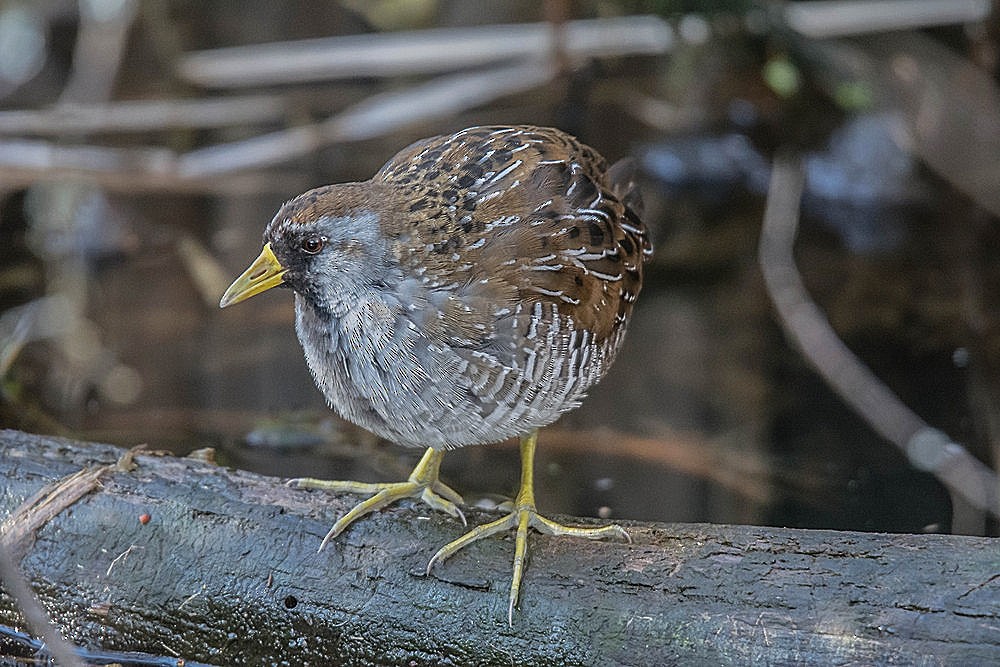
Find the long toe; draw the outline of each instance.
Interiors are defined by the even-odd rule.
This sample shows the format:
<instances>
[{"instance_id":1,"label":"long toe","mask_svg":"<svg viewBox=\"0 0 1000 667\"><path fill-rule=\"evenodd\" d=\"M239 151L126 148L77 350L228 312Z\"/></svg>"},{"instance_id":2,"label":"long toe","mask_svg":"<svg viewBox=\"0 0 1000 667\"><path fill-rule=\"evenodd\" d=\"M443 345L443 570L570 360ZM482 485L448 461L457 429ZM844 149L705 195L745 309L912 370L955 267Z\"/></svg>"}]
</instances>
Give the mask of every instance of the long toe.
<instances>
[{"instance_id":1,"label":"long toe","mask_svg":"<svg viewBox=\"0 0 1000 667\"><path fill-rule=\"evenodd\" d=\"M363 516L403 499L417 498L435 510L444 512L461 520L464 526L467 521L458 506L463 502L459 494L439 480L439 471L444 452L429 447L406 481L387 483L368 483L349 481L330 481L311 478L301 478L290 480L287 484L298 487L359 494L373 494L368 498L358 503L335 523L320 544L320 551L330 541Z\"/></svg>"},{"instance_id":2,"label":"long toe","mask_svg":"<svg viewBox=\"0 0 1000 667\"><path fill-rule=\"evenodd\" d=\"M515 551L512 563L512 577L509 592L508 621L511 625L513 621L513 612L519 600L523 577L528 557L528 529L533 528L544 534L560 537L566 536L592 540L605 539L621 539L631 543L631 538L621 526L615 525L596 527L586 527L568 526L549 519L539 514L533 505L518 504L511 512L496 520L476 527L439 549L429 561L426 570L428 576L436 564L441 563L476 541L501 533L515 530Z\"/></svg>"},{"instance_id":3,"label":"long toe","mask_svg":"<svg viewBox=\"0 0 1000 667\"><path fill-rule=\"evenodd\" d=\"M421 500L433 509L445 512L458 518L465 522L464 516L457 506L451 501L436 494L423 483L407 481L406 482L371 484L364 485L371 490L378 490L375 494L357 504L334 524L320 545L320 551L331 540L335 538L353 523L364 516L401 500L409 498L415 498ZM339 490L350 490L348 487Z\"/></svg>"}]
</instances>

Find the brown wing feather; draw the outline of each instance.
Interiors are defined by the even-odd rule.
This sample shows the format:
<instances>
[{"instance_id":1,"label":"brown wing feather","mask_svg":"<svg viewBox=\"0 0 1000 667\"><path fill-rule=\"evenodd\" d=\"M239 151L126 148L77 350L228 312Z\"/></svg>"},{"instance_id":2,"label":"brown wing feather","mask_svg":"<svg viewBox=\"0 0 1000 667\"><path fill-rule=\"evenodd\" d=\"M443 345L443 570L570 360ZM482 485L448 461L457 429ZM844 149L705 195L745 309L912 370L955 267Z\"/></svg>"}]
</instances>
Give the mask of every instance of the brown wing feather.
<instances>
[{"instance_id":1,"label":"brown wing feather","mask_svg":"<svg viewBox=\"0 0 1000 667\"><path fill-rule=\"evenodd\" d=\"M410 209L383 222L395 243L396 254L406 266L419 270L442 285L460 285L453 310L475 320L490 314L475 311L511 303L552 303L593 334L595 343L612 337L627 317L642 283L642 264L651 249L642 221L626 202L635 202L637 192L628 166L608 168L606 161L589 147L557 129L524 127L479 127L413 144L393 158L372 179L401 190Z\"/></svg>"}]
</instances>

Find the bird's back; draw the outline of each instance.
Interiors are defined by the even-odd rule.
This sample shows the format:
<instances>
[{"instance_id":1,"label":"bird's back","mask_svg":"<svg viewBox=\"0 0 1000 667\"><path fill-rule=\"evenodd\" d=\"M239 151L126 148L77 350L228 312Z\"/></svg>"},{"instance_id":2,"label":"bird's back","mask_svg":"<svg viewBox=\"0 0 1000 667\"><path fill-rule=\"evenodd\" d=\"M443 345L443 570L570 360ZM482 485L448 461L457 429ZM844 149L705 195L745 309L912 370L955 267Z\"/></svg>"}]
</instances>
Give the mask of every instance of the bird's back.
<instances>
[{"instance_id":1,"label":"bird's back","mask_svg":"<svg viewBox=\"0 0 1000 667\"><path fill-rule=\"evenodd\" d=\"M652 251L640 214L641 202L628 160L609 168L603 157L569 135L553 128L521 127L475 127L450 135L423 140L398 153L372 179L398 188L408 205L407 214L385 221L401 263L444 286L488 280L496 302L553 302L580 326L590 329L600 341L611 337L622 319L627 318L642 283L642 264Z\"/></svg>"}]
</instances>

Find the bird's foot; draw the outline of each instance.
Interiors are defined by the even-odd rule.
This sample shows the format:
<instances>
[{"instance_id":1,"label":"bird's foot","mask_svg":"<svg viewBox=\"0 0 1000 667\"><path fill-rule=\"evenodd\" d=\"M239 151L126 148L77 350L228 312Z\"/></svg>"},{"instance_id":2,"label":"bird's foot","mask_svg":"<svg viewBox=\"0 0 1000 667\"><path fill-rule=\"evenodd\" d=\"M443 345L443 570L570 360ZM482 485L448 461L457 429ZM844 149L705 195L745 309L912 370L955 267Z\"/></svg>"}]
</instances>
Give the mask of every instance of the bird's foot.
<instances>
[{"instance_id":1,"label":"bird's foot","mask_svg":"<svg viewBox=\"0 0 1000 667\"><path fill-rule=\"evenodd\" d=\"M369 483L350 481L333 481L310 478L289 479L288 484L297 488L306 488L358 494L374 494L354 507L337 520L320 544L320 550L355 521L366 515L405 498L418 498L433 509L444 512L461 520L466 525L465 517L458 505L463 503L462 497L454 490L439 480L439 468L443 452L429 448L406 481L391 483Z\"/></svg>"},{"instance_id":2,"label":"bird's foot","mask_svg":"<svg viewBox=\"0 0 1000 667\"><path fill-rule=\"evenodd\" d=\"M434 565L445 560L472 543L486 537L511 530L516 530L512 580L509 594L508 621L512 627L514 609L518 601L524 569L526 562L529 528L534 528L544 534L556 536L569 536L594 540L609 538L621 538L631 543L631 538L621 526L613 525L594 528L567 526L539 515L533 503L517 503L509 514L495 521L475 527L464 535L446 545L437 551L428 563L426 570L428 576Z\"/></svg>"}]
</instances>

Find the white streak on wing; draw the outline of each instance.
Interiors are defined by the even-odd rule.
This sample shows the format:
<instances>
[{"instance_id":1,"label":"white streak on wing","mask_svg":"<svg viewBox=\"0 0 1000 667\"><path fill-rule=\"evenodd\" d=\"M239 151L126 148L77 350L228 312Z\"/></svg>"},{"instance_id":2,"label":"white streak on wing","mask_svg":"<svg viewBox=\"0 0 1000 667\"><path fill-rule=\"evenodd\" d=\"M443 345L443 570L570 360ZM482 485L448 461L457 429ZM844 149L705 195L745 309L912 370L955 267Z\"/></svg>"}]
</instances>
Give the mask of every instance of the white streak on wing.
<instances>
[{"instance_id":1,"label":"white streak on wing","mask_svg":"<svg viewBox=\"0 0 1000 667\"><path fill-rule=\"evenodd\" d=\"M526 336L529 340L534 340L537 336L537 329L542 317L541 308L541 302L536 302L533 313L529 318L529 327Z\"/></svg>"},{"instance_id":2,"label":"white streak on wing","mask_svg":"<svg viewBox=\"0 0 1000 667\"><path fill-rule=\"evenodd\" d=\"M622 275L621 273L614 275L604 273L600 272L590 269L589 273L599 278L610 282L614 282L618 281L622 279Z\"/></svg>"},{"instance_id":3,"label":"white streak on wing","mask_svg":"<svg viewBox=\"0 0 1000 667\"><path fill-rule=\"evenodd\" d=\"M610 216L604 211L599 209L593 208L579 208L576 212L582 216L594 216L610 222Z\"/></svg>"},{"instance_id":4,"label":"white streak on wing","mask_svg":"<svg viewBox=\"0 0 1000 667\"><path fill-rule=\"evenodd\" d=\"M509 215L494 220L488 223L484 227L484 231L491 231L495 228L509 226L515 224L521 220L520 216L514 215Z\"/></svg>"},{"instance_id":5,"label":"white streak on wing","mask_svg":"<svg viewBox=\"0 0 1000 667\"><path fill-rule=\"evenodd\" d=\"M477 199L477 204L482 204L486 202L503 194L503 190L497 190L482 196Z\"/></svg>"},{"instance_id":6,"label":"white streak on wing","mask_svg":"<svg viewBox=\"0 0 1000 667\"><path fill-rule=\"evenodd\" d=\"M640 236L644 235L642 230L630 224L624 220L619 221L619 223L622 228L626 230Z\"/></svg>"},{"instance_id":7,"label":"white streak on wing","mask_svg":"<svg viewBox=\"0 0 1000 667\"><path fill-rule=\"evenodd\" d=\"M518 159L501 171L495 174L487 183L488 185L492 185L522 165L524 161Z\"/></svg>"},{"instance_id":8,"label":"white streak on wing","mask_svg":"<svg viewBox=\"0 0 1000 667\"><path fill-rule=\"evenodd\" d=\"M504 385L505 380L509 371L505 369L501 369L497 374L496 379L491 387L487 391L485 397L493 399L497 396Z\"/></svg>"},{"instance_id":9,"label":"white streak on wing","mask_svg":"<svg viewBox=\"0 0 1000 667\"><path fill-rule=\"evenodd\" d=\"M609 253L605 250L603 250L599 253L588 253L586 252L577 254L575 258L580 261L593 261L602 259L609 255L614 253Z\"/></svg>"}]
</instances>

